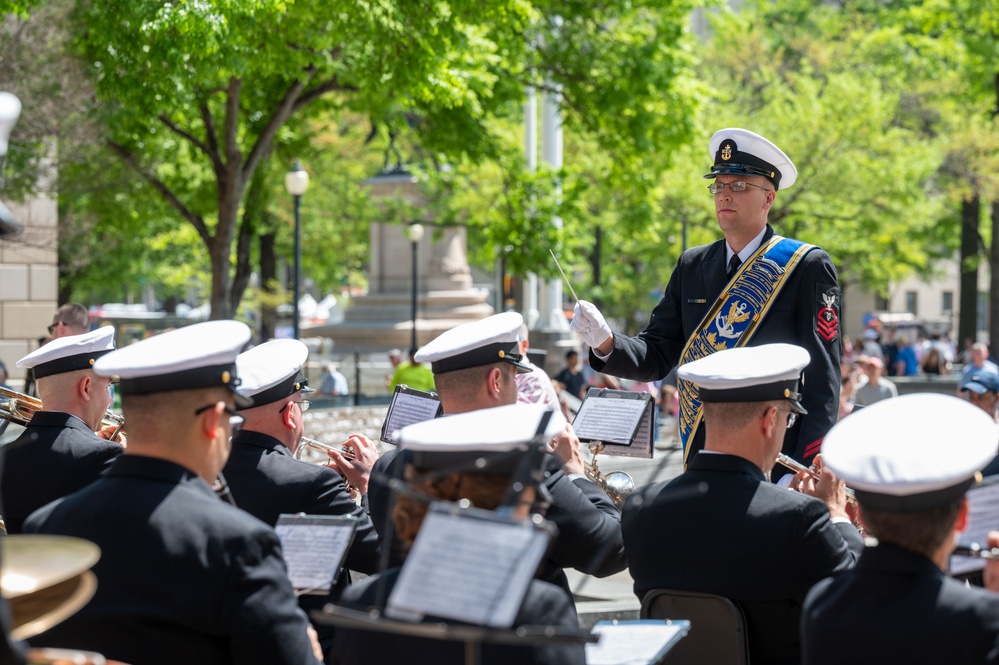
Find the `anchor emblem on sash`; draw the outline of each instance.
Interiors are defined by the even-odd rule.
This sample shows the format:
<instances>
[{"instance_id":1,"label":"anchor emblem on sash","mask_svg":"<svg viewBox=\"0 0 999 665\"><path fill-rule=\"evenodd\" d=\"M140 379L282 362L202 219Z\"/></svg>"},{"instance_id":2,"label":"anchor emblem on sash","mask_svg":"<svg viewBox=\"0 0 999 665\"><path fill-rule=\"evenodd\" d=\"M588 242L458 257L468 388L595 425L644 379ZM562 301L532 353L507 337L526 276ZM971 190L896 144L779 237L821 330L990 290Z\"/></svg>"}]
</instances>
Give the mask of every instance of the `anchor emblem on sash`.
<instances>
[{"instance_id":1,"label":"anchor emblem on sash","mask_svg":"<svg viewBox=\"0 0 999 665\"><path fill-rule=\"evenodd\" d=\"M750 316L746 303L737 302L733 302L726 315L722 315L721 311L715 316L715 325L718 331L718 336L729 339L738 339L742 334L743 330L736 332L734 326L747 320Z\"/></svg>"}]
</instances>

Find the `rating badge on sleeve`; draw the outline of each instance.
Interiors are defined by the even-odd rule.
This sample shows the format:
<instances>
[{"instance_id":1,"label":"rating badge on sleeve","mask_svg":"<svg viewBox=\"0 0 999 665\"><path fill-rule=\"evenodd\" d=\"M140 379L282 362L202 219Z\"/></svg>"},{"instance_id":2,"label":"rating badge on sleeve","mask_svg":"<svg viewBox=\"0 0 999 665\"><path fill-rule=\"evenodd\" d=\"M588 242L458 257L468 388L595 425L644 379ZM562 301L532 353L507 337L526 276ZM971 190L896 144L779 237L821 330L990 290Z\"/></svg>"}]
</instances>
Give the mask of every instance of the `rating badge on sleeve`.
<instances>
[{"instance_id":1,"label":"rating badge on sleeve","mask_svg":"<svg viewBox=\"0 0 999 665\"><path fill-rule=\"evenodd\" d=\"M835 307L837 303L837 296L834 290L829 291L821 294L822 301L824 306L820 308L817 314L817 323L816 330L820 337L826 342L831 342L837 338L839 319Z\"/></svg>"}]
</instances>

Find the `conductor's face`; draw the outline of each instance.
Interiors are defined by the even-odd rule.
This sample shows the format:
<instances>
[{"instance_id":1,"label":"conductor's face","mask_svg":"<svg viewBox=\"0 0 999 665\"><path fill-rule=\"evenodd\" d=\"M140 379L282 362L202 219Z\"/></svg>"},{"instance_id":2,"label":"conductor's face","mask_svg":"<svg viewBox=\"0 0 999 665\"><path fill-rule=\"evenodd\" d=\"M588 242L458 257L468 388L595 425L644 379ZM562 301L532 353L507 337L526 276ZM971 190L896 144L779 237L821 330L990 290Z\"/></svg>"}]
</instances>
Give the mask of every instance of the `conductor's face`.
<instances>
[{"instance_id":1,"label":"conductor's face","mask_svg":"<svg viewBox=\"0 0 999 665\"><path fill-rule=\"evenodd\" d=\"M731 233L738 235L757 234L765 227L769 210L775 198L775 193L772 183L760 176L733 175L718 175L714 182L715 188L714 198L717 220L722 231L727 236Z\"/></svg>"}]
</instances>

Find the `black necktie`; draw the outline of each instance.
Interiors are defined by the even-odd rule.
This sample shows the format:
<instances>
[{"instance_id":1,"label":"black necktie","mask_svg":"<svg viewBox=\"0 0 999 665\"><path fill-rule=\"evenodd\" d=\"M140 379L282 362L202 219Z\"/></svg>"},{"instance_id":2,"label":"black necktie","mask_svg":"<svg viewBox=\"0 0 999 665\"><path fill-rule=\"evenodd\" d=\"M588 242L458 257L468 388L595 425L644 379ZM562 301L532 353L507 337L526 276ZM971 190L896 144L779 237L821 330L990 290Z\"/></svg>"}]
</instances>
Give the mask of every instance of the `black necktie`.
<instances>
[{"instance_id":1,"label":"black necktie","mask_svg":"<svg viewBox=\"0 0 999 665\"><path fill-rule=\"evenodd\" d=\"M733 254L728 264L728 278L731 279L742 263L741 259L739 258L738 254Z\"/></svg>"}]
</instances>

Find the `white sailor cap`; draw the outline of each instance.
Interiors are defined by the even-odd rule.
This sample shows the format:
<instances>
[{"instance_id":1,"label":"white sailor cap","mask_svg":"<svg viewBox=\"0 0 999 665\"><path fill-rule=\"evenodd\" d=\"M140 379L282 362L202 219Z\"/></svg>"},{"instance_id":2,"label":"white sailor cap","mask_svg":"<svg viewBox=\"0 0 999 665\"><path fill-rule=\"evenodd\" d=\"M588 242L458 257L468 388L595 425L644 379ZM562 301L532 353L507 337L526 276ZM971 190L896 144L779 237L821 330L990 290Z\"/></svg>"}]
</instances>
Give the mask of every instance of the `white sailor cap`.
<instances>
[{"instance_id":1,"label":"white sailor cap","mask_svg":"<svg viewBox=\"0 0 999 665\"><path fill-rule=\"evenodd\" d=\"M308 347L297 339L277 339L261 344L238 355L236 362L240 384L240 392L253 398L253 407L271 403L288 397L298 392L306 393L313 392L303 374L302 369L308 356Z\"/></svg>"},{"instance_id":2,"label":"white sailor cap","mask_svg":"<svg viewBox=\"0 0 999 665\"><path fill-rule=\"evenodd\" d=\"M122 395L136 395L214 387L227 387L233 392L237 406L243 407L250 406L254 401L237 390L238 385L236 357L252 336L249 327L243 323L231 320L221 320L198 323L162 333L127 346L100 358L93 368L101 376L119 376Z\"/></svg>"},{"instance_id":3,"label":"white sailor cap","mask_svg":"<svg viewBox=\"0 0 999 665\"><path fill-rule=\"evenodd\" d=\"M113 326L105 326L96 330L81 334L57 338L17 361L16 366L33 369L36 378L43 378L51 375L92 368L98 359L114 350L114 336L115 330Z\"/></svg>"},{"instance_id":4,"label":"white sailor cap","mask_svg":"<svg viewBox=\"0 0 999 665\"><path fill-rule=\"evenodd\" d=\"M854 413L840 421L826 434L821 447L823 462L853 490L862 506L893 512L909 512L930 509L962 496L976 479L977 473L995 457L999 443L999 432L993 419L979 408L954 396L929 393L918 393L883 400Z\"/></svg>"},{"instance_id":5,"label":"white sailor cap","mask_svg":"<svg viewBox=\"0 0 999 665\"><path fill-rule=\"evenodd\" d=\"M783 151L770 141L756 133L740 128L728 128L720 130L713 135L709 144L709 153L714 157L714 165L705 178L714 178L719 175L744 175L761 176L770 180L776 189L790 187L796 181L797 173L795 166Z\"/></svg>"},{"instance_id":6,"label":"white sailor cap","mask_svg":"<svg viewBox=\"0 0 999 665\"><path fill-rule=\"evenodd\" d=\"M446 468L465 473L508 473L513 471L528 445L536 436L544 414L551 414L542 436L547 442L565 429L566 421L562 414L535 403L517 403L429 420L404 427L396 432L393 437L402 449L410 451L410 463L420 471Z\"/></svg>"},{"instance_id":7,"label":"white sailor cap","mask_svg":"<svg viewBox=\"0 0 999 665\"><path fill-rule=\"evenodd\" d=\"M442 334L419 350L414 357L417 362L430 362L433 373L437 374L501 362L507 362L515 366L520 374L532 371L531 367L523 364L518 345L518 337L523 318L518 312L505 312L476 321L460 325Z\"/></svg>"},{"instance_id":8,"label":"white sailor cap","mask_svg":"<svg viewBox=\"0 0 999 665\"><path fill-rule=\"evenodd\" d=\"M781 343L722 350L678 367L678 377L697 385L701 402L752 402L778 400L787 400L795 413L808 414L800 402L801 397L799 380L803 369L809 364L810 356L807 350L795 345Z\"/></svg>"}]
</instances>

